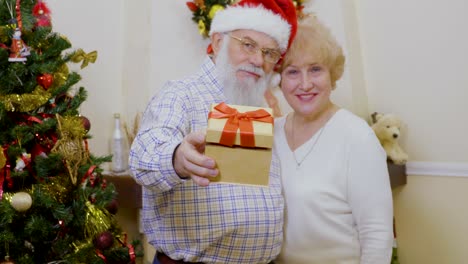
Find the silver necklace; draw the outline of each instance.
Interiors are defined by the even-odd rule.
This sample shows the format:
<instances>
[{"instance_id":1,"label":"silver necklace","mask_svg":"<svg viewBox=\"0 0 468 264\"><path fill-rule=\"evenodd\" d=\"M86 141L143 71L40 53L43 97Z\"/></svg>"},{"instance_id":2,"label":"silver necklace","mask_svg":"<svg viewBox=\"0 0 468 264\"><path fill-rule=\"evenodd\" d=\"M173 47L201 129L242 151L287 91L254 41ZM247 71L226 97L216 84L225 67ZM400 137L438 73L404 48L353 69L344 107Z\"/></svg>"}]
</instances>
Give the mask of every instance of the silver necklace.
<instances>
[{"instance_id":1,"label":"silver necklace","mask_svg":"<svg viewBox=\"0 0 468 264\"><path fill-rule=\"evenodd\" d=\"M299 162L296 156L295 151L293 151L293 156L296 163L296 169L299 169L302 164L308 156L312 151L320 138L322 134L327 123L325 123L323 127L320 130L318 135L316 139L310 148ZM294 122L295 116L293 115L291 131L291 135L293 140L294 140ZM297 148L296 149L297 151Z\"/></svg>"}]
</instances>

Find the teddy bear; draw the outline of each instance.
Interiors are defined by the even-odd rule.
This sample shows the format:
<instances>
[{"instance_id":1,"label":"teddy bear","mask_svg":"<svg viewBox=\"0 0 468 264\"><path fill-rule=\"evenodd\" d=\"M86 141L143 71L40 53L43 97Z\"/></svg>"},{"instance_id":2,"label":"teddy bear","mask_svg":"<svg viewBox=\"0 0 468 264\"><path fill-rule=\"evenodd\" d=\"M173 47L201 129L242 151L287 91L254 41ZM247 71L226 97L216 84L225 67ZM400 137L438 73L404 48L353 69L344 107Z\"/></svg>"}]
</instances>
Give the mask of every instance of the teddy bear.
<instances>
[{"instance_id":1,"label":"teddy bear","mask_svg":"<svg viewBox=\"0 0 468 264\"><path fill-rule=\"evenodd\" d=\"M387 154L388 159L394 163L398 165L402 165L406 163L408 159L408 155L401 147L398 142L400 135L401 120L397 116L393 114L384 114L375 112L371 115L372 119L372 124L371 126L380 142Z\"/></svg>"}]
</instances>

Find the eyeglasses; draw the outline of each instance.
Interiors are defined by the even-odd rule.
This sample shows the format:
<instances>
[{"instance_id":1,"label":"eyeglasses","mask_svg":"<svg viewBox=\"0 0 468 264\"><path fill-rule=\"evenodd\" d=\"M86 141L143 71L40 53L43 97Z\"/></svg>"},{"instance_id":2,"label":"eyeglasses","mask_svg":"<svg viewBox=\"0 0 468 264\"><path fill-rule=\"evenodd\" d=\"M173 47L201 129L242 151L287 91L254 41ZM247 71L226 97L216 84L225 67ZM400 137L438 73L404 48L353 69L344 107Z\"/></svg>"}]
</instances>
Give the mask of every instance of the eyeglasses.
<instances>
[{"instance_id":1,"label":"eyeglasses","mask_svg":"<svg viewBox=\"0 0 468 264\"><path fill-rule=\"evenodd\" d=\"M232 38L240 42L242 48L244 52L251 55L255 54L260 50L265 61L272 64L276 64L280 59L282 54L278 51L274 49L266 48L260 48L257 43L251 40L244 39L229 35Z\"/></svg>"}]
</instances>

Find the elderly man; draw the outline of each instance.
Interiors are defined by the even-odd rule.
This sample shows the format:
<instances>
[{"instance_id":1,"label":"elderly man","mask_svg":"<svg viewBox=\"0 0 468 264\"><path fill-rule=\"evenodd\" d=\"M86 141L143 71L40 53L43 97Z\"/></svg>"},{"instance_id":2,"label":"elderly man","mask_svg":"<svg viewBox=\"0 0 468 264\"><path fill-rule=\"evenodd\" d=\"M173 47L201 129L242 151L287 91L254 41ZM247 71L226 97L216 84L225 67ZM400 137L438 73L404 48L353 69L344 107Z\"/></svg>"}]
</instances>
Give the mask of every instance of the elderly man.
<instances>
[{"instance_id":1,"label":"elderly man","mask_svg":"<svg viewBox=\"0 0 468 264\"><path fill-rule=\"evenodd\" d=\"M283 208L278 161L274 154L271 162L270 183L269 188L226 184L210 184L210 179L218 174L215 161L203 154L208 112L212 104L223 102L246 105L259 106L263 101L263 95L275 66L289 46L296 32L297 24L295 9L291 0L243 0L238 3L218 12L212 21L210 34L213 53L205 59L199 72L182 80L169 81L150 102L144 114L140 130L131 147L130 165L136 181L143 186L143 202L142 221L148 240L156 249L155 263L269 263L279 254L282 240Z\"/></svg>"}]
</instances>

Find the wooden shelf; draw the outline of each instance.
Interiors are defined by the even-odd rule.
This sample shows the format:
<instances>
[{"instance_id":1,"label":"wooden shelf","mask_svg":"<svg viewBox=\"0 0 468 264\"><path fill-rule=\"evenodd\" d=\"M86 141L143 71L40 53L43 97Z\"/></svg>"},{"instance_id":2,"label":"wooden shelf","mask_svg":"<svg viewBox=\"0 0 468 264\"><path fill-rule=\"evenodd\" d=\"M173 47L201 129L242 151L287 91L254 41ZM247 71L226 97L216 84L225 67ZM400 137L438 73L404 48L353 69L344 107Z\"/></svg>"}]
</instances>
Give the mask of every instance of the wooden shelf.
<instances>
[{"instance_id":1,"label":"wooden shelf","mask_svg":"<svg viewBox=\"0 0 468 264\"><path fill-rule=\"evenodd\" d=\"M387 161L387 164L390 178L391 188L393 189L406 184L407 182L406 165L397 165L390 161Z\"/></svg>"}]
</instances>

